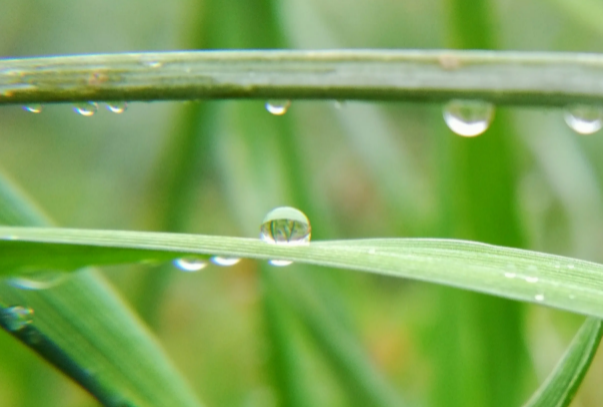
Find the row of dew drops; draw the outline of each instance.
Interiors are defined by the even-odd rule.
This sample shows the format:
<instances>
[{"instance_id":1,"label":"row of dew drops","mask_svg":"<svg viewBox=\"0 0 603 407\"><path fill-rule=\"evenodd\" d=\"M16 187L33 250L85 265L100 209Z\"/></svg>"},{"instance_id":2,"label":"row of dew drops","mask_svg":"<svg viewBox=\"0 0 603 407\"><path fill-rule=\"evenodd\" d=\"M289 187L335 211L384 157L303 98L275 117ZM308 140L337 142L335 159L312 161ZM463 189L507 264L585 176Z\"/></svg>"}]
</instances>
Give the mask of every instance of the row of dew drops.
<instances>
[{"instance_id":1,"label":"row of dew drops","mask_svg":"<svg viewBox=\"0 0 603 407\"><path fill-rule=\"evenodd\" d=\"M453 100L445 105L443 114L445 122L452 131L460 136L474 137L486 132L494 116L494 105L488 102L468 100ZM574 105L565 109L564 118L567 125L577 133L586 135L597 132L603 125L603 108L587 105ZM267 112L279 116L286 113L291 104L290 100L269 100L265 105ZM74 111L82 116L89 117L94 115L98 110L98 102L85 102L74 105ZM106 102L106 109L113 113L123 113L127 107L127 102ZM23 106L24 110L33 113L40 113L43 105L37 104ZM340 108L343 102L337 101L335 106Z\"/></svg>"},{"instance_id":2,"label":"row of dew drops","mask_svg":"<svg viewBox=\"0 0 603 407\"><path fill-rule=\"evenodd\" d=\"M297 209L290 207L279 207L272 210L265 216L260 229L260 239L269 244L293 246L304 246L309 245L311 236L311 225L305 214ZM20 331L33 322L34 312L32 308L20 306L12 306L0 310L0 324L12 331ZM67 274L47 273L29 278L20 277L9 280L10 284L18 288L32 290L49 288L61 282ZM174 260L173 264L179 269L186 272L196 272L206 267L208 263L205 259L196 257L186 257ZM220 266L232 266L238 263L241 259L232 257L212 256L211 262ZM293 263L288 260L273 259L268 262L274 266L287 266Z\"/></svg>"}]
</instances>

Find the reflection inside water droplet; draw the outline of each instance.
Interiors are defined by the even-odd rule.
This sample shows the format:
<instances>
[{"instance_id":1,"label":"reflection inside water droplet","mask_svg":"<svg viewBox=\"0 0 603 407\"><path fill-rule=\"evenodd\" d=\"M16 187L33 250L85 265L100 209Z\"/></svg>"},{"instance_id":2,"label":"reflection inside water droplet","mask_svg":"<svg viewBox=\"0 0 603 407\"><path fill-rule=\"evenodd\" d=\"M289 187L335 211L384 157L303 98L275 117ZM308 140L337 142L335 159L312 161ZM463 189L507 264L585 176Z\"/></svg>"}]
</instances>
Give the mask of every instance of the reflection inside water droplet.
<instances>
[{"instance_id":1,"label":"reflection inside water droplet","mask_svg":"<svg viewBox=\"0 0 603 407\"><path fill-rule=\"evenodd\" d=\"M6 308L0 310L0 318L3 324L8 330L13 331L18 331L22 329L33 322L33 317L34 311L30 308L19 306L14 306Z\"/></svg>"},{"instance_id":2,"label":"reflection inside water droplet","mask_svg":"<svg viewBox=\"0 0 603 407\"><path fill-rule=\"evenodd\" d=\"M266 110L270 113L274 115L284 115L287 111L291 104L291 101L287 100L269 100L265 105Z\"/></svg>"},{"instance_id":3,"label":"reflection inside water droplet","mask_svg":"<svg viewBox=\"0 0 603 407\"><path fill-rule=\"evenodd\" d=\"M458 135L468 137L473 137L481 134L487 130L492 120L494 113L494 106L489 103L481 101L461 100L453 100L444 106L444 119L449 128Z\"/></svg>"},{"instance_id":4,"label":"reflection inside water droplet","mask_svg":"<svg viewBox=\"0 0 603 407\"><path fill-rule=\"evenodd\" d=\"M211 259L212 263L217 264L215 265L226 267L235 265L240 262L240 258L227 257L217 256L213 256Z\"/></svg>"},{"instance_id":5,"label":"reflection inside water droplet","mask_svg":"<svg viewBox=\"0 0 603 407\"><path fill-rule=\"evenodd\" d=\"M174 266L175 266L182 271L189 272L195 272L204 269L208 263L204 259L195 257L186 257L182 258L179 258L173 261Z\"/></svg>"},{"instance_id":6,"label":"reflection inside water droplet","mask_svg":"<svg viewBox=\"0 0 603 407\"><path fill-rule=\"evenodd\" d=\"M49 270L37 270L35 271L28 271L16 277L11 277L6 280L8 284L16 288L27 290L40 290L52 288L64 282L68 278L69 274L63 271Z\"/></svg>"},{"instance_id":7,"label":"reflection inside water droplet","mask_svg":"<svg viewBox=\"0 0 603 407\"><path fill-rule=\"evenodd\" d=\"M32 113L36 113L36 114L41 112L43 108L41 104L30 104L32 105L27 105L23 106L23 108L24 110Z\"/></svg>"},{"instance_id":8,"label":"reflection inside water droplet","mask_svg":"<svg viewBox=\"0 0 603 407\"><path fill-rule=\"evenodd\" d=\"M106 109L113 113L120 114L124 112L127 108L127 103L125 102L106 102Z\"/></svg>"},{"instance_id":9,"label":"reflection inside water droplet","mask_svg":"<svg viewBox=\"0 0 603 407\"><path fill-rule=\"evenodd\" d=\"M538 302L544 301L545 297L543 294L536 294L538 295L534 295L536 296L534 297L536 301L540 301Z\"/></svg>"},{"instance_id":10,"label":"reflection inside water droplet","mask_svg":"<svg viewBox=\"0 0 603 407\"><path fill-rule=\"evenodd\" d=\"M309 220L304 213L295 208L289 207L279 207L270 211L265 217L261 226L260 239L266 243L293 246L309 245L311 236L311 228ZM272 259L269 263L275 266L286 266L291 264L291 261Z\"/></svg>"},{"instance_id":11,"label":"reflection inside water droplet","mask_svg":"<svg viewBox=\"0 0 603 407\"><path fill-rule=\"evenodd\" d=\"M79 114L86 117L89 117L94 115L98 109L98 104L95 102L86 102L84 103L79 103L74 105L74 111Z\"/></svg>"},{"instance_id":12,"label":"reflection inside water droplet","mask_svg":"<svg viewBox=\"0 0 603 407\"><path fill-rule=\"evenodd\" d=\"M570 128L576 132L583 135L593 134L594 133L601 129L603 122L603 108L599 106L579 105L575 105L566 108L564 116L565 121Z\"/></svg>"}]
</instances>

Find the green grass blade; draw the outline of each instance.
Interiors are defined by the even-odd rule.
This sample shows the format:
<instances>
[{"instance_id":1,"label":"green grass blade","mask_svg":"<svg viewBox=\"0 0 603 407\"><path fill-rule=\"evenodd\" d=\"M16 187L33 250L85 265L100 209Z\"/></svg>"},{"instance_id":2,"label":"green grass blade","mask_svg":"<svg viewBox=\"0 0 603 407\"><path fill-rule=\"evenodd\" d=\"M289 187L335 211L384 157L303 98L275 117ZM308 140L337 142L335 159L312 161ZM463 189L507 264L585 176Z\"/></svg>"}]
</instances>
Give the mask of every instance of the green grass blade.
<instances>
[{"instance_id":1,"label":"green grass blade","mask_svg":"<svg viewBox=\"0 0 603 407\"><path fill-rule=\"evenodd\" d=\"M390 51L344 50L340 51L232 51L107 54L0 60L0 104L14 104L100 100L129 101L176 100L218 98L293 98L344 100L349 99L380 100L446 101L452 98L487 100L499 104L563 106L574 103L602 103L603 56L591 54L496 52L492 51ZM568 81L567 77L580 77L579 81Z\"/></svg>"},{"instance_id":2,"label":"green grass blade","mask_svg":"<svg viewBox=\"0 0 603 407\"><path fill-rule=\"evenodd\" d=\"M92 270L88 270L55 287L43 290L23 290L6 283L0 284L0 324L14 336L81 385L106 406L161 407L167 405L199 407L199 403L152 337L101 276ZM0 223L42 225L48 221L11 185L0 177ZM32 323L20 329L11 328L10 311L6 308L14 305L29 307L34 311Z\"/></svg>"},{"instance_id":3,"label":"green grass blade","mask_svg":"<svg viewBox=\"0 0 603 407\"><path fill-rule=\"evenodd\" d=\"M599 345L603 332L603 321L595 318L588 318L577 333L562 359L551 374L538 390L523 407L564 407L570 404L580 385L594 357Z\"/></svg>"},{"instance_id":4,"label":"green grass blade","mask_svg":"<svg viewBox=\"0 0 603 407\"><path fill-rule=\"evenodd\" d=\"M0 272L8 275L18 269L56 269L73 270L86 266L150 260L166 260L188 254L207 255L215 254L224 256L260 259L280 258L302 263L356 270L437 283L523 301L532 302L591 316L603 317L603 265L586 261L548 254L466 241L439 239L371 239L316 242L306 247L290 247L266 244L258 239L182 234L49 228L0 227Z\"/></svg>"}]
</instances>

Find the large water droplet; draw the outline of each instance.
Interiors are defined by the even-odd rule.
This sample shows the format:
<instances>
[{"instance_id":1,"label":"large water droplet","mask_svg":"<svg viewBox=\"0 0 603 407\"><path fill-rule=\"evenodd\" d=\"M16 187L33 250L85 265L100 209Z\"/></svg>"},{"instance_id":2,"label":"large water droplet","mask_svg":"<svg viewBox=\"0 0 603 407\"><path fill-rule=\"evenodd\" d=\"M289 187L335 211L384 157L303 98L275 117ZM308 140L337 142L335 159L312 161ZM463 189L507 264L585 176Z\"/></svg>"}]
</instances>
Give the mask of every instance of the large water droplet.
<instances>
[{"instance_id":1,"label":"large water droplet","mask_svg":"<svg viewBox=\"0 0 603 407\"><path fill-rule=\"evenodd\" d=\"M54 270L38 270L34 271L28 271L16 277L12 277L6 280L8 284L16 288L27 290L39 290L48 289L58 285L68 278L68 273Z\"/></svg>"},{"instance_id":2,"label":"large water droplet","mask_svg":"<svg viewBox=\"0 0 603 407\"><path fill-rule=\"evenodd\" d=\"M287 100L269 100L266 104L265 106L267 111L270 113L274 115L284 115L287 111L291 104L291 101Z\"/></svg>"},{"instance_id":3,"label":"large water droplet","mask_svg":"<svg viewBox=\"0 0 603 407\"><path fill-rule=\"evenodd\" d=\"M470 137L478 136L488 129L494 114L494 106L489 103L481 101L463 100L453 100L446 104L443 113L445 122L452 131L461 136Z\"/></svg>"},{"instance_id":4,"label":"large water droplet","mask_svg":"<svg viewBox=\"0 0 603 407\"><path fill-rule=\"evenodd\" d=\"M575 106L570 106L565 110L564 119L568 126L576 132L580 134L586 135L594 133L601 129L603 122L603 108L598 106L580 105L573 105Z\"/></svg>"},{"instance_id":5,"label":"large water droplet","mask_svg":"<svg viewBox=\"0 0 603 407\"><path fill-rule=\"evenodd\" d=\"M235 265L240 262L241 258L227 257L217 256L213 256L211 259L212 262L217 265L220 266L226 267Z\"/></svg>"},{"instance_id":6,"label":"large water droplet","mask_svg":"<svg viewBox=\"0 0 603 407\"><path fill-rule=\"evenodd\" d=\"M98 104L95 102L84 102L86 103L81 103L75 104L74 109L75 112L83 116L88 117L93 116L96 112L98 109Z\"/></svg>"},{"instance_id":7,"label":"large water droplet","mask_svg":"<svg viewBox=\"0 0 603 407\"><path fill-rule=\"evenodd\" d=\"M18 331L22 329L33 322L33 317L34 311L30 308L19 306L14 306L6 308L0 310L0 319L2 319L3 324L8 330L13 331Z\"/></svg>"},{"instance_id":8,"label":"large water droplet","mask_svg":"<svg viewBox=\"0 0 603 407\"><path fill-rule=\"evenodd\" d=\"M106 102L106 109L113 113L120 114L124 112L127 108L127 103L125 102Z\"/></svg>"},{"instance_id":9,"label":"large water droplet","mask_svg":"<svg viewBox=\"0 0 603 407\"><path fill-rule=\"evenodd\" d=\"M36 114L41 112L43 108L41 104L32 104L23 106L23 107L24 110L32 113L36 113Z\"/></svg>"},{"instance_id":10,"label":"large water droplet","mask_svg":"<svg viewBox=\"0 0 603 407\"><path fill-rule=\"evenodd\" d=\"M265 217L261 226L260 239L266 243L295 246L310 244L311 232L311 228L310 223L305 214L297 209L290 207L279 207L270 211ZM273 260L268 262L275 266L287 266L293 262L284 260Z\"/></svg>"},{"instance_id":11,"label":"large water droplet","mask_svg":"<svg viewBox=\"0 0 603 407\"><path fill-rule=\"evenodd\" d=\"M204 259L195 257L183 257L173 261L174 266L175 266L181 270L187 272L195 272L200 270L206 267L208 263Z\"/></svg>"}]
</instances>

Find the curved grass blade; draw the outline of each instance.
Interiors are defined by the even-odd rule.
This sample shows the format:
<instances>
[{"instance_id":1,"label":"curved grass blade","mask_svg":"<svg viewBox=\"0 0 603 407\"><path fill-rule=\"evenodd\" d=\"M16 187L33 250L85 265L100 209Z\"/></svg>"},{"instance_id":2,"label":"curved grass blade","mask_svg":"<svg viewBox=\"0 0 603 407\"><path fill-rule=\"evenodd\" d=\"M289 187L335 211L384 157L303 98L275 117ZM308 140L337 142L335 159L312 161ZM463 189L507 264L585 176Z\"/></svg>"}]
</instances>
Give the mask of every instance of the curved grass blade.
<instances>
[{"instance_id":1,"label":"curved grass blade","mask_svg":"<svg viewBox=\"0 0 603 407\"><path fill-rule=\"evenodd\" d=\"M92 270L79 273L58 286L44 290L23 290L4 283L0 283L0 325L56 367L81 385L104 405L111 407L158 407L168 405L199 407L199 403L149 333L100 275ZM48 222L29 202L4 179L0 178L0 223L42 225ZM32 322L16 329L10 320L9 306L16 305L33 308Z\"/></svg>"},{"instance_id":2,"label":"curved grass blade","mask_svg":"<svg viewBox=\"0 0 603 407\"><path fill-rule=\"evenodd\" d=\"M306 247L290 247L266 244L257 239L185 234L45 228L0 227L0 273L7 275L18 270L22 272L33 269L62 269L73 270L85 266L152 260L162 261L188 254L229 256L262 259L278 258L303 263L362 271L437 283L522 301L532 302L587 315L603 318L603 265L586 261L548 254L466 241L438 239L376 239L316 242Z\"/></svg>"},{"instance_id":3,"label":"curved grass blade","mask_svg":"<svg viewBox=\"0 0 603 407\"><path fill-rule=\"evenodd\" d=\"M538 390L523 407L564 407L569 406L581 383L594 357L603 334L603 321L595 318L588 318L577 333L562 359L551 374Z\"/></svg>"},{"instance_id":4,"label":"curved grass blade","mask_svg":"<svg viewBox=\"0 0 603 407\"><path fill-rule=\"evenodd\" d=\"M404 51L342 50L338 51L215 51L109 54L13 59L0 60L0 104L15 104L101 100L126 101L189 100L214 98L309 99L343 100L348 99L371 100L446 101L453 98L486 100L499 104L558 106L582 103L602 103L603 56L591 54L500 52L488 51L440 51L408 50ZM569 76L580 80L567 81Z\"/></svg>"}]
</instances>

